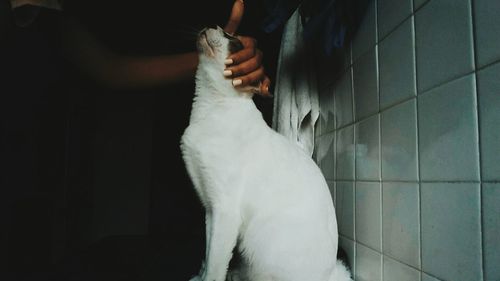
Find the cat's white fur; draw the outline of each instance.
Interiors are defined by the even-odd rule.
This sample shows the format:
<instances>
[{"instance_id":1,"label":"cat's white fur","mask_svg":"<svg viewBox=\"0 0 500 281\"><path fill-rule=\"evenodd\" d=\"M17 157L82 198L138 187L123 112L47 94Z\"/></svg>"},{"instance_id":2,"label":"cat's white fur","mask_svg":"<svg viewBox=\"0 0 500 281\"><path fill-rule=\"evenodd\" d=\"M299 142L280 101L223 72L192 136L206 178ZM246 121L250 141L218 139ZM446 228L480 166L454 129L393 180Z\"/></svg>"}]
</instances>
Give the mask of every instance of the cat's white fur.
<instances>
[{"instance_id":1,"label":"cat's white fur","mask_svg":"<svg viewBox=\"0 0 500 281\"><path fill-rule=\"evenodd\" d=\"M206 259L200 274L190 280L215 281L234 280L245 281L350 281L350 275L344 265L336 259L338 236L335 212L330 193L323 175L312 159L296 145L268 127L252 100L252 92L234 88L230 79L223 78L224 61L228 54L228 39L223 36L223 31L219 28L206 30L198 41L200 51L199 64L196 76L196 90L189 125L180 141L185 164L206 212ZM234 246L241 253L243 262L237 270L227 273Z\"/></svg>"}]
</instances>

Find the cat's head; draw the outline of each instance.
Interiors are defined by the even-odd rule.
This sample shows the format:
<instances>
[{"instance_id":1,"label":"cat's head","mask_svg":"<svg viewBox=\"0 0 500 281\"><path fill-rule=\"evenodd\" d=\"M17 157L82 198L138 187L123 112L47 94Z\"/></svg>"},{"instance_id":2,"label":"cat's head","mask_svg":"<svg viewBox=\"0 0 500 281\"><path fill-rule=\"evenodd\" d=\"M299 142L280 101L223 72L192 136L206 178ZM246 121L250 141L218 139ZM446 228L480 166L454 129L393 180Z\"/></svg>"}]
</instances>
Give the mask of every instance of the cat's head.
<instances>
[{"instance_id":1,"label":"cat's head","mask_svg":"<svg viewBox=\"0 0 500 281\"><path fill-rule=\"evenodd\" d=\"M236 37L226 32L220 27L217 26L216 28L206 28L201 31L198 36L198 49L200 53L200 56L210 59L216 63L220 63L224 64L225 59L231 54L243 49L243 46L240 40Z\"/></svg>"},{"instance_id":2,"label":"cat's head","mask_svg":"<svg viewBox=\"0 0 500 281\"><path fill-rule=\"evenodd\" d=\"M197 77L197 81L207 85L207 83L221 91L236 92L254 93L259 89L255 86L251 86L234 88L232 85L232 79L223 76L223 72L226 67L225 62L228 56L243 49L243 43L236 37L226 32L220 27L214 28L205 28L199 33L197 43L199 55L199 61Z\"/></svg>"}]
</instances>

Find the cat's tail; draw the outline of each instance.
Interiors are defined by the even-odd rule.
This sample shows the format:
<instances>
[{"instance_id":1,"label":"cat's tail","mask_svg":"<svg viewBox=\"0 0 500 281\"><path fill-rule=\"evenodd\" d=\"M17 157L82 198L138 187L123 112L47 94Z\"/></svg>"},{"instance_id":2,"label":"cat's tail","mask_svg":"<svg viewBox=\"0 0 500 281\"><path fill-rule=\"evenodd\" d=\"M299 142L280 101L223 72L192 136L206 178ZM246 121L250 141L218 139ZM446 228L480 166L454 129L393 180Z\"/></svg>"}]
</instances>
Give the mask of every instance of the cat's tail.
<instances>
[{"instance_id":1,"label":"cat's tail","mask_svg":"<svg viewBox=\"0 0 500 281\"><path fill-rule=\"evenodd\" d=\"M351 274L347 267L341 260L337 260L336 265L329 280L327 281L352 281Z\"/></svg>"}]
</instances>

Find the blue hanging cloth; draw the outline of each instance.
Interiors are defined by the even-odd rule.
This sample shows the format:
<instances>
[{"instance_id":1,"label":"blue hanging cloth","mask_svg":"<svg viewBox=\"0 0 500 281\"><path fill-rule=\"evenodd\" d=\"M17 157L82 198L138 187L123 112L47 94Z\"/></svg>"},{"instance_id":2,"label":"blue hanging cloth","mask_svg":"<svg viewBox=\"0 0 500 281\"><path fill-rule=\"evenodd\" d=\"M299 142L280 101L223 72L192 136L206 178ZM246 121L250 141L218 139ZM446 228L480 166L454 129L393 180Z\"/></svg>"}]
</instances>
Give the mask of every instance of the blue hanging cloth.
<instances>
[{"instance_id":1,"label":"blue hanging cloth","mask_svg":"<svg viewBox=\"0 0 500 281\"><path fill-rule=\"evenodd\" d=\"M317 8L311 11L307 21L304 25L304 40L317 42L322 45L323 51L329 56L334 49L343 47L346 34L346 25L340 19L336 4L336 0L319 0ZM269 16L264 20L263 28L265 32L270 33L286 23L296 9L302 4L302 0L267 0L266 5Z\"/></svg>"}]
</instances>

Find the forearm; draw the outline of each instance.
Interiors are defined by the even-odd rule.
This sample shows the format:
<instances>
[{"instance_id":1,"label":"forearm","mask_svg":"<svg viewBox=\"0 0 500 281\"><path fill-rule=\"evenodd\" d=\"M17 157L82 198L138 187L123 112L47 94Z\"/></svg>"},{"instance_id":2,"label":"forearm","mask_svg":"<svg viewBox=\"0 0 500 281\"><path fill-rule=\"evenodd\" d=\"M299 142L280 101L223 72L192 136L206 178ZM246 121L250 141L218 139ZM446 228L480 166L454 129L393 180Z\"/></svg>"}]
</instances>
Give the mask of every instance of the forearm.
<instances>
[{"instance_id":1,"label":"forearm","mask_svg":"<svg viewBox=\"0 0 500 281\"><path fill-rule=\"evenodd\" d=\"M92 79L107 87L118 89L129 89L151 87L162 85L179 81L186 79L193 78L195 73L198 62L198 56L195 52L171 55L148 57L136 57L120 55L111 51L105 46L100 43L92 34L76 21L68 17L66 23L63 44L64 53L67 59L79 69Z\"/></svg>"},{"instance_id":2,"label":"forearm","mask_svg":"<svg viewBox=\"0 0 500 281\"><path fill-rule=\"evenodd\" d=\"M94 78L107 86L112 88L125 89L150 87L163 85L193 78L195 73L198 62L198 57L197 53L183 53L185 54L151 57L122 57L114 56L114 58L106 61L99 67L95 67Z\"/></svg>"}]
</instances>

